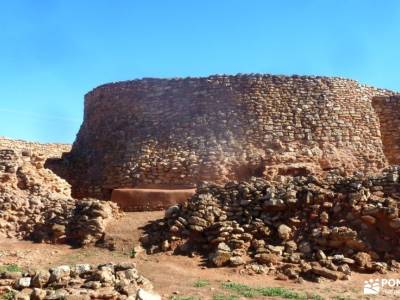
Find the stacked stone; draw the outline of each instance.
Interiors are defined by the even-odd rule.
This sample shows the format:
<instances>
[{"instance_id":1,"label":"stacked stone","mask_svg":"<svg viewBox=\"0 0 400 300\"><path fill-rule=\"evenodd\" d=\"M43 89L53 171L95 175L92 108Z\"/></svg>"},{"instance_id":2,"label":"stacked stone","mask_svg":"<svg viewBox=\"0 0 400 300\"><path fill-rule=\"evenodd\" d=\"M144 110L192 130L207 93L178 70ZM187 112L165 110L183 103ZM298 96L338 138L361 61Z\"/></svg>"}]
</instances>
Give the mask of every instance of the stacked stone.
<instances>
[{"instance_id":1,"label":"stacked stone","mask_svg":"<svg viewBox=\"0 0 400 300\"><path fill-rule=\"evenodd\" d=\"M97 242L103 240L107 223L111 220L119 215L119 211L118 207L115 203L91 199L85 199L81 201L77 201L70 218L66 229L66 236L68 241L73 244L84 245Z\"/></svg>"},{"instance_id":2,"label":"stacked stone","mask_svg":"<svg viewBox=\"0 0 400 300\"><path fill-rule=\"evenodd\" d=\"M28 237L35 231L43 231L43 226L50 227L56 223L63 227L67 221L69 215L64 212L71 211L74 205L74 201L70 196L70 186L63 180L55 176L51 172L43 167L45 158L35 153L24 152L23 155L11 149L4 149L0 151L0 176L1 180L0 189L0 232L10 237L24 238Z\"/></svg>"},{"instance_id":3,"label":"stacked stone","mask_svg":"<svg viewBox=\"0 0 400 300\"><path fill-rule=\"evenodd\" d=\"M12 238L31 239L40 242L68 242L79 245L83 245L87 243L96 241L102 237L107 222L118 215L118 207L113 203L100 201L92 199L86 199L81 201L71 198L69 184L44 167L45 157L34 152L19 152L12 149L2 149L0 153L0 233Z\"/></svg>"},{"instance_id":4,"label":"stacked stone","mask_svg":"<svg viewBox=\"0 0 400 300\"><path fill-rule=\"evenodd\" d=\"M22 140L17 140L4 137L0 137L0 149L12 149L18 153L27 152L27 153L32 152L38 153L47 158L60 158L64 152L68 152L72 149L70 144L53 143L44 143L30 142Z\"/></svg>"},{"instance_id":5,"label":"stacked stone","mask_svg":"<svg viewBox=\"0 0 400 300\"><path fill-rule=\"evenodd\" d=\"M134 263L124 263L114 264L110 263L101 265L79 264L70 266L64 265L45 270L46 269L24 272L4 272L0 274L0 294L7 295L11 295L8 299L28 300L57 299L117 299L150 300L158 300L162 298L159 295L153 292L153 286L150 281L139 273Z\"/></svg>"},{"instance_id":6,"label":"stacked stone","mask_svg":"<svg viewBox=\"0 0 400 300\"><path fill-rule=\"evenodd\" d=\"M374 98L373 105L379 117L381 134L382 134L382 139L384 146L383 150L390 164L400 164L400 133L398 129L400 126L400 118L398 118L400 111L400 97L398 94L397 96L377 97Z\"/></svg>"},{"instance_id":7,"label":"stacked stone","mask_svg":"<svg viewBox=\"0 0 400 300\"><path fill-rule=\"evenodd\" d=\"M353 177L343 177L332 174L324 180L319 180L312 176L304 177L294 177L288 182L280 184L272 183L260 178L253 178L247 182L230 182L223 186L212 184L202 184L195 195L186 203L169 208L164 219L148 226L146 235L142 236L142 243L150 252L171 250L192 255L198 253L206 256L210 264L218 267L228 265L233 266L246 265L245 270L252 272L268 272L276 274L282 279L303 277L318 280L321 276L332 279L348 279L351 271L382 272L389 268L394 270L399 266L400 254L400 217L398 207L400 196L399 168L391 167L379 176L367 177L361 175Z\"/></svg>"},{"instance_id":8,"label":"stacked stone","mask_svg":"<svg viewBox=\"0 0 400 300\"><path fill-rule=\"evenodd\" d=\"M374 172L388 164L383 152L379 120L371 102L375 96L392 96L393 92L368 87L349 79L305 76L277 76L257 74L231 76L219 75L204 78L146 79L107 84L94 89L85 96L85 109L84 120L70 154L64 155L63 163L69 166L68 180L73 184L73 196L108 198L112 189L142 185L195 185L202 180L223 183L233 180L246 180L252 176L261 176L264 171L271 175L270 167L286 164L289 159L294 163L307 163L309 168L323 172L338 168L349 173L357 170ZM293 153L316 149L321 153L317 156L307 155L288 157ZM282 156L273 154L280 148L284 149Z\"/></svg>"}]
</instances>

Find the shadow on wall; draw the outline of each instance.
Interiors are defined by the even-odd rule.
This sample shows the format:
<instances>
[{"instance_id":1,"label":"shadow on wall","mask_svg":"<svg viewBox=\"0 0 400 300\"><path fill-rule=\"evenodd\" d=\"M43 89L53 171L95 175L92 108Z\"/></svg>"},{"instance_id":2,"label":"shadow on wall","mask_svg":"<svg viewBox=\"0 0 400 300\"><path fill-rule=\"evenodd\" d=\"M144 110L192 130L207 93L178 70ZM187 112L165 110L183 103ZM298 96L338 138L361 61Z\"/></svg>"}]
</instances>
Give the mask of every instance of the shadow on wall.
<instances>
[{"instance_id":1,"label":"shadow on wall","mask_svg":"<svg viewBox=\"0 0 400 300\"><path fill-rule=\"evenodd\" d=\"M245 165L238 165L234 167L232 171L233 175L233 180L241 181L245 180L249 180L252 176L260 177L264 174L263 173L265 166L263 163L258 164L260 165L254 166L249 164Z\"/></svg>"},{"instance_id":2,"label":"shadow on wall","mask_svg":"<svg viewBox=\"0 0 400 300\"><path fill-rule=\"evenodd\" d=\"M377 114L379 119L381 135L383 146L383 150L385 155L388 160L389 164L400 164L400 94L395 96L384 96L374 97L372 100L372 105Z\"/></svg>"},{"instance_id":3,"label":"shadow on wall","mask_svg":"<svg viewBox=\"0 0 400 300\"><path fill-rule=\"evenodd\" d=\"M58 158L48 158L45 162L44 167L51 170L54 173L60 177L66 180L67 174L66 175L67 169L67 167L62 159Z\"/></svg>"}]
</instances>

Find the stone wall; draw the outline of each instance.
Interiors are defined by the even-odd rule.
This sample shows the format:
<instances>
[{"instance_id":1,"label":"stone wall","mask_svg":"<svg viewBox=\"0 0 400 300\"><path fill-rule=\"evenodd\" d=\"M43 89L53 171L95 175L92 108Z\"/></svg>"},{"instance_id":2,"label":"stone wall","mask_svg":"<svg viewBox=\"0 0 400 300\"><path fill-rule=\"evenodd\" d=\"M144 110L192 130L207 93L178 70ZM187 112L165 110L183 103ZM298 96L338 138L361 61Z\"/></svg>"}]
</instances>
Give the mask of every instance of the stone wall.
<instances>
[{"instance_id":1,"label":"stone wall","mask_svg":"<svg viewBox=\"0 0 400 300\"><path fill-rule=\"evenodd\" d=\"M101 201L93 199L78 200L71 198L71 189L69 184L45 167L46 156L36 152L27 150L21 151L3 147L0 151L0 236L6 236L11 238L30 239L37 242L52 242L62 243L67 242L77 246L99 241L104 237L105 228L109 221L119 216L118 206L109 201ZM13 145L21 145L21 142L14 142Z\"/></svg>"},{"instance_id":2,"label":"stone wall","mask_svg":"<svg viewBox=\"0 0 400 300\"><path fill-rule=\"evenodd\" d=\"M112 263L95 265L83 263L72 265L62 265L46 269L41 268L34 266L30 266L29 271L23 272L2 271L0 285L0 292L3 299L80 299L84 300L91 299L118 299L161 300L161 296L153 291L153 285L150 280L146 278L138 272L135 263L129 261L116 264Z\"/></svg>"},{"instance_id":3,"label":"stone wall","mask_svg":"<svg viewBox=\"0 0 400 300\"><path fill-rule=\"evenodd\" d=\"M70 154L64 156L63 164L70 167L68 178L73 187L73 195L77 197L91 196L108 198L112 189L146 185L169 186L191 186L203 180L221 183L229 181L246 179L253 175L275 176L303 172L320 172L334 169L347 173L357 170L371 172L380 169L388 163L383 151L379 121L371 102L374 96L391 96L392 92L362 85L352 80L339 78L296 76L246 75L220 76L201 78L165 79L145 79L107 84L94 89L85 96L84 120Z\"/></svg>"},{"instance_id":4,"label":"stone wall","mask_svg":"<svg viewBox=\"0 0 400 300\"><path fill-rule=\"evenodd\" d=\"M380 123L380 128L382 137L383 147L384 152L390 164L400 164L400 96L396 96L388 97L377 97L373 99L373 105L378 115Z\"/></svg>"},{"instance_id":5,"label":"stone wall","mask_svg":"<svg viewBox=\"0 0 400 300\"><path fill-rule=\"evenodd\" d=\"M195 195L185 202L171 207L165 211L165 218L151 222L145 226L141 242L149 252L168 251L175 254L192 256L200 255L212 265L219 267L227 265L233 266L246 265L240 272L275 274L281 280L304 278L310 280L319 282L320 276L334 280L347 280L353 271L367 273L400 270L400 216L398 207L400 186L398 166L391 166L372 176L362 176L342 177L331 174L322 180L312 176L290 177L286 183L272 183L261 178L252 177L250 181L230 182L224 185L200 184Z\"/></svg>"},{"instance_id":6,"label":"stone wall","mask_svg":"<svg viewBox=\"0 0 400 300\"><path fill-rule=\"evenodd\" d=\"M11 139L4 137L0 137L0 149L11 149L18 152L27 151L32 151L36 153L40 154L48 158L60 158L63 152L69 152L71 149L71 144L45 143L27 142L29 141Z\"/></svg>"}]
</instances>

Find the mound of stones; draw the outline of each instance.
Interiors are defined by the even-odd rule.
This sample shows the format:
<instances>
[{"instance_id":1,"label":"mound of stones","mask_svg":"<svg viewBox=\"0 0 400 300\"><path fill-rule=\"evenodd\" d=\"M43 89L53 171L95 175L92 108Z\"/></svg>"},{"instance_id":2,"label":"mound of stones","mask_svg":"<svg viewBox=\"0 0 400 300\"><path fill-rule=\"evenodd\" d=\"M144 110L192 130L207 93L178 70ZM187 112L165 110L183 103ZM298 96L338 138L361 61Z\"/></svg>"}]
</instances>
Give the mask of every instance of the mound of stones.
<instances>
[{"instance_id":1,"label":"mound of stones","mask_svg":"<svg viewBox=\"0 0 400 300\"><path fill-rule=\"evenodd\" d=\"M118 215L118 208L114 203L91 199L75 200L70 195L70 185L64 180L60 178L48 169L44 168L46 156L28 151L16 151L12 149L1 149L0 154L0 234L11 238L30 239L39 242L68 242L79 245L97 241L102 238L107 222Z\"/></svg>"},{"instance_id":2,"label":"mound of stones","mask_svg":"<svg viewBox=\"0 0 400 300\"><path fill-rule=\"evenodd\" d=\"M82 300L89 299L121 299L144 300L159 300L162 298L157 294L152 292L153 288L152 283L146 278L139 274L134 263L128 263L92 265L88 264L63 265L49 269L43 269L34 271L20 272L4 272L0 274L0 294L9 295L7 299L30 300L42 300L63 299L67 300L78 299Z\"/></svg>"},{"instance_id":3,"label":"mound of stones","mask_svg":"<svg viewBox=\"0 0 400 300\"><path fill-rule=\"evenodd\" d=\"M340 279L347 280L353 271L364 272L384 272L398 269L400 257L400 227L399 204L400 196L399 167L390 167L379 175L366 177L361 174L350 177L342 177L332 173L323 180L311 176L287 177L286 181L280 183L272 182L259 178L252 178L247 182L230 182L223 186L205 183L198 186L197 193L185 203L171 207L166 211L165 218L148 225L141 240L148 252L169 251L191 255L202 255L206 257L210 266L242 266L240 272L275 274L279 279L312 280L316 281L326 278L334 280Z\"/></svg>"}]
</instances>

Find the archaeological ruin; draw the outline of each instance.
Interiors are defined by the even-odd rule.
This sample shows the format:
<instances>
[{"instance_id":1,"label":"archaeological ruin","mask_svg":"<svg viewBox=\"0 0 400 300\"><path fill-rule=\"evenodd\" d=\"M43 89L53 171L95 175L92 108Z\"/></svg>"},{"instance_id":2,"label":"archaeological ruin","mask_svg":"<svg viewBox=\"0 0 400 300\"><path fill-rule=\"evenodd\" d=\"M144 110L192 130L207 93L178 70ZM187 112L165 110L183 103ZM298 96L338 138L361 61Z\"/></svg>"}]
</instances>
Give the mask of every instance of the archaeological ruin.
<instances>
[{"instance_id":1,"label":"archaeological ruin","mask_svg":"<svg viewBox=\"0 0 400 300\"><path fill-rule=\"evenodd\" d=\"M231 76L217 75L204 78L146 79L106 84L96 88L85 96L84 120L73 145L33 143L0 138L0 236L49 243L68 243L77 247L93 244L111 250L118 244L112 235L107 235L108 226L131 211L159 210L166 209L164 218L150 220L141 230L138 247L129 245L131 258L135 257L137 248L148 254L167 252L195 257L199 255L206 266L240 268L240 274L271 274L282 280L349 280L352 272L371 273L400 272L400 165L400 94L391 91L363 85L349 79L305 76L278 76L253 74ZM107 288L107 295L129 299L150 290L146 279L137 274L135 265L108 264L92 265L84 264L84 275L66 265L48 270L40 289L29 292L51 295L60 282L77 286L67 293L105 297L99 287ZM17 295L22 295L27 288L36 287L37 275L32 273L20 278L9 278L3 274L3 283L14 288ZM123 225L130 229L129 221L125 218Z\"/></svg>"},{"instance_id":2,"label":"archaeological ruin","mask_svg":"<svg viewBox=\"0 0 400 300\"><path fill-rule=\"evenodd\" d=\"M396 126L400 121L398 116L400 96L392 91L365 86L353 80L340 78L301 76L280 76L252 74L231 76L219 75L201 78L155 79L148 78L102 85L89 92L85 97L84 120L70 153L64 155L61 162L63 175L72 186L73 196L80 198L89 196L109 200L114 189L129 188L169 188L190 189L202 181L225 183L232 180L247 180L252 176L260 176L271 180L287 175L323 174L333 170L345 175L357 171L372 173L400 160L399 144L400 136Z\"/></svg>"}]
</instances>

